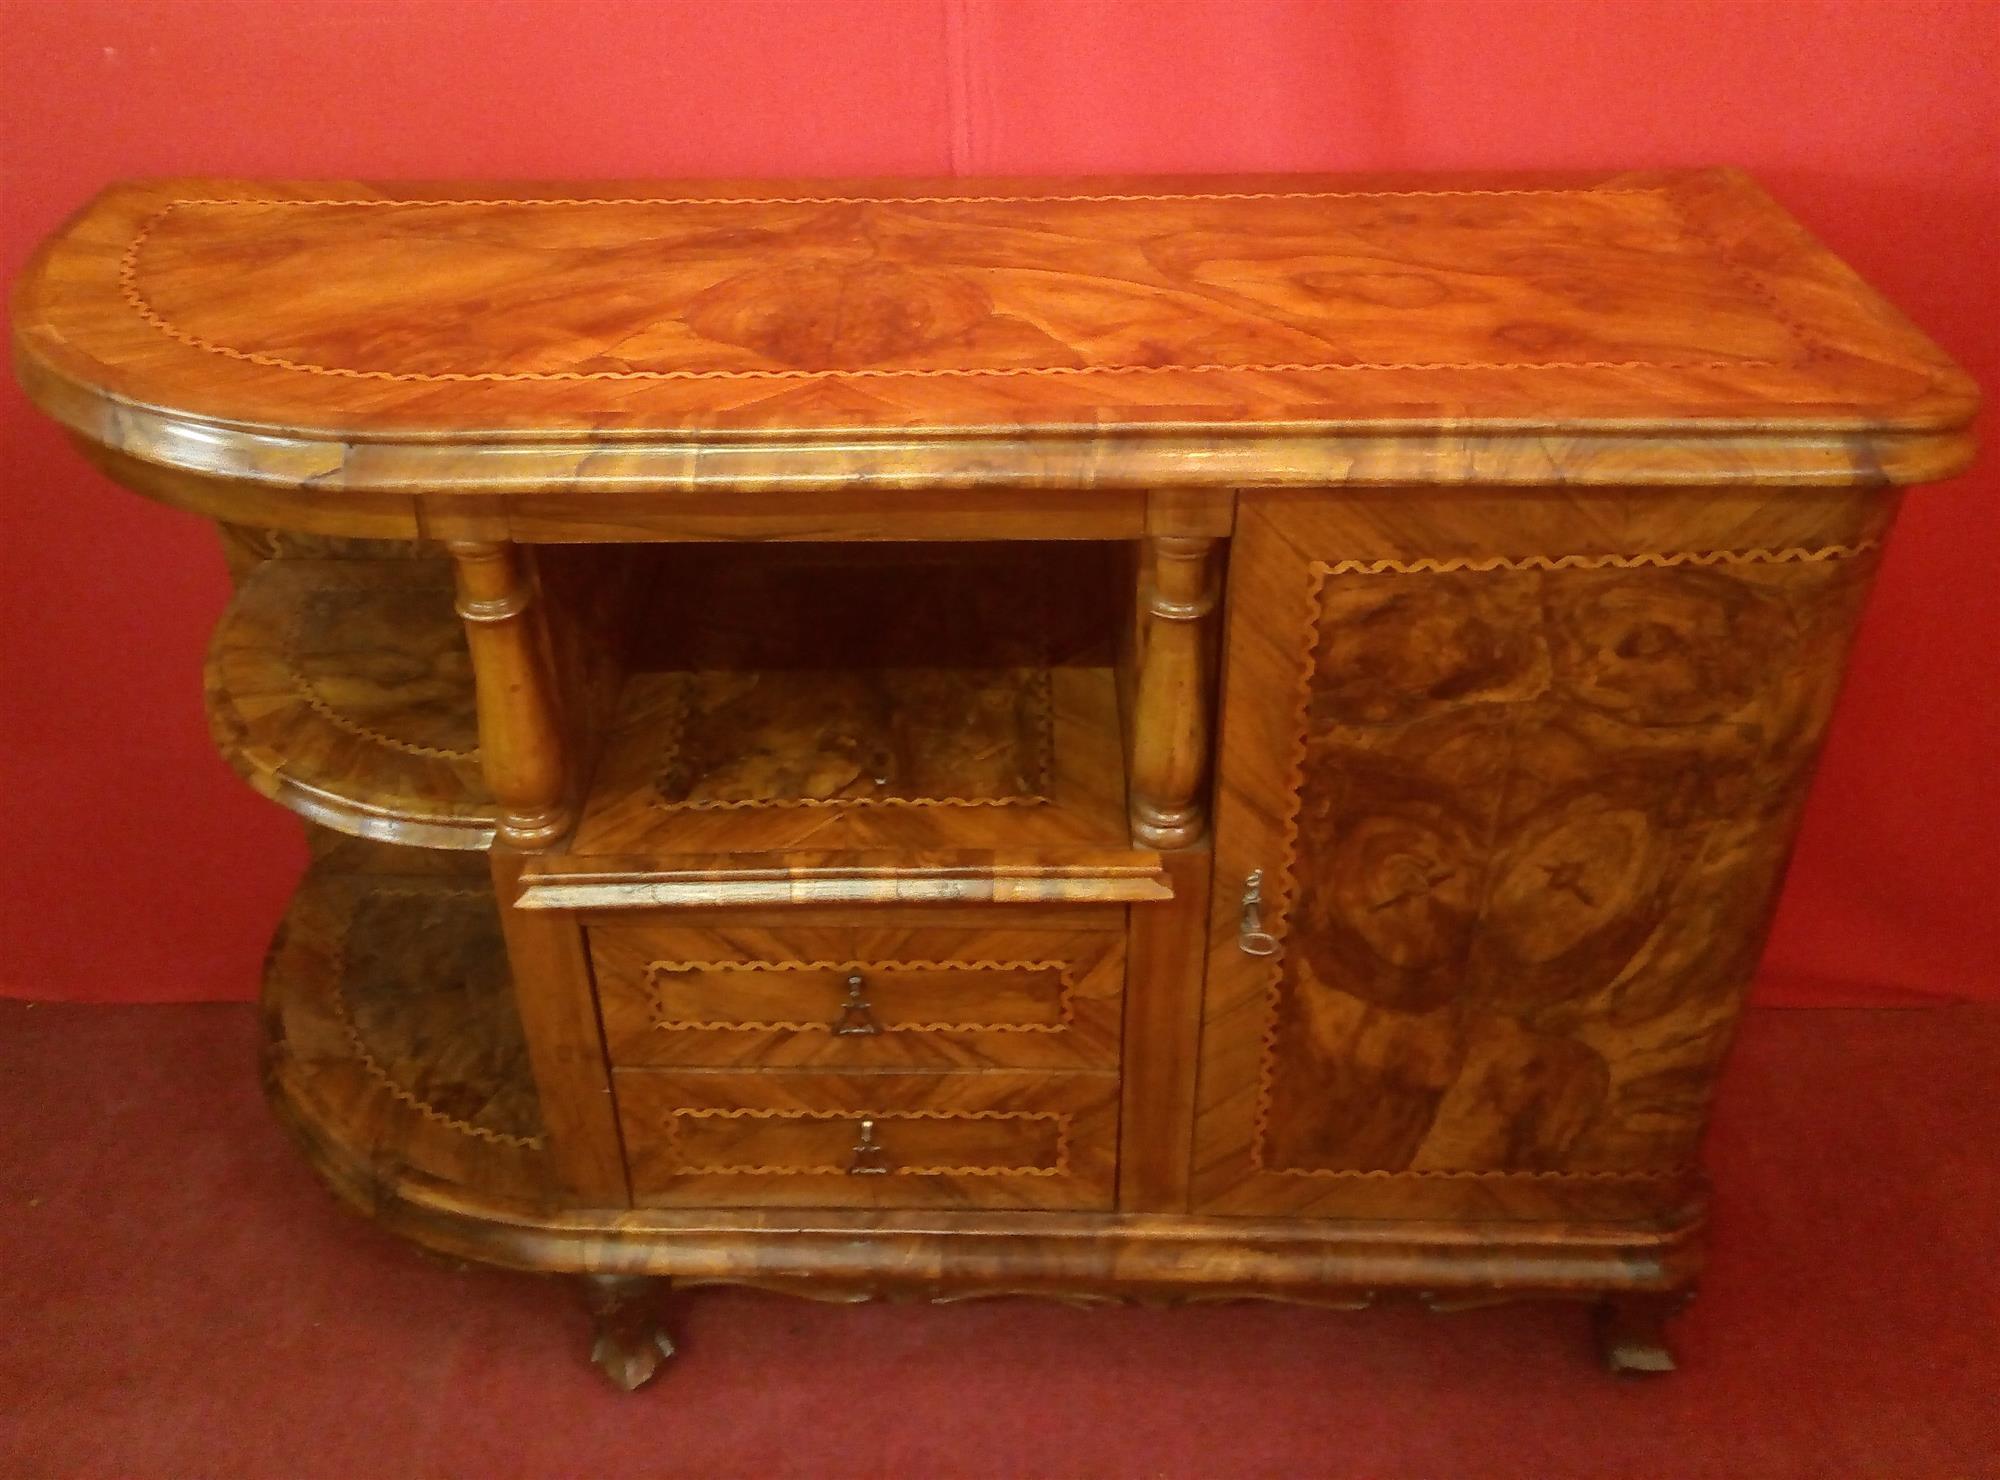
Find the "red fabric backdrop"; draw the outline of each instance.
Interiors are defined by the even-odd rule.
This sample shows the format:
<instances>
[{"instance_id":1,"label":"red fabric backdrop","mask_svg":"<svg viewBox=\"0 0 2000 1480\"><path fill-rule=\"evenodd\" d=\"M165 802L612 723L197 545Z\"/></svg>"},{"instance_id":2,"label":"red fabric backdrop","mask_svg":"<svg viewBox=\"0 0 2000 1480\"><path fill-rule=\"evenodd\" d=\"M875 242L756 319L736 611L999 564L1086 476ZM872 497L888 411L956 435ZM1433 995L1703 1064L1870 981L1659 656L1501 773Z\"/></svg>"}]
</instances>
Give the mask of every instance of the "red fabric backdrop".
<instances>
[{"instance_id":1,"label":"red fabric backdrop","mask_svg":"<svg viewBox=\"0 0 2000 1480\"><path fill-rule=\"evenodd\" d=\"M11 279L36 241L110 178L141 174L527 177L1744 165L1991 388L2000 376L2000 3L1920 3L1548 3L1082 0L0 0L0 269ZM209 528L120 492L86 468L9 383L0 393L0 700L6 711L0 809L0 993L73 999L232 998L251 994L263 945L303 857L291 820L241 787L209 749L199 708L199 655L226 588ZM1870 614L1812 807L1762 986L1768 1000L2000 999L2000 787L1992 783L1998 457L1969 476L1911 499Z\"/></svg>"}]
</instances>

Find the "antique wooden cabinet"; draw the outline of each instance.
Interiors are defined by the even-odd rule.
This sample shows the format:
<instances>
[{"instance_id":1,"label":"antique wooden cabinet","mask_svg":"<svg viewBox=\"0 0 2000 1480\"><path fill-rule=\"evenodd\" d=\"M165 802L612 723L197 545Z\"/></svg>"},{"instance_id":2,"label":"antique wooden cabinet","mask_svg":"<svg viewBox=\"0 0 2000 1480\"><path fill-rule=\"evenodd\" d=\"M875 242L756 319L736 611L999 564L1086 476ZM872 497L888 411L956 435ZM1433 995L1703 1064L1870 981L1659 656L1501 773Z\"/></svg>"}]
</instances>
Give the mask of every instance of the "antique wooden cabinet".
<instances>
[{"instance_id":1,"label":"antique wooden cabinet","mask_svg":"<svg viewBox=\"0 0 2000 1480\"><path fill-rule=\"evenodd\" d=\"M248 782L308 819L314 861L271 950L264 992L271 1102L334 1190L388 1228L446 1254L586 1277L606 1371L631 1386L670 1350L655 1309L661 1282L752 1284L826 1297L1283 1298L1356 1305L1399 1291L1439 1308L1523 1295L1590 1301L1614 1369L1668 1366L1659 1326L1697 1277L1705 1196L1697 1154L1713 1083L1756 962L1855 626L1903 487L1962 468L1975 396L1964 376L1738 173L1705 172L1560 178L991 181L494 187L162 181L109 189L48 243L16 293L15 358L26 389L115 480L220 522L237 588L207 665L215 740Z\"/></svg>"}]
</instances>

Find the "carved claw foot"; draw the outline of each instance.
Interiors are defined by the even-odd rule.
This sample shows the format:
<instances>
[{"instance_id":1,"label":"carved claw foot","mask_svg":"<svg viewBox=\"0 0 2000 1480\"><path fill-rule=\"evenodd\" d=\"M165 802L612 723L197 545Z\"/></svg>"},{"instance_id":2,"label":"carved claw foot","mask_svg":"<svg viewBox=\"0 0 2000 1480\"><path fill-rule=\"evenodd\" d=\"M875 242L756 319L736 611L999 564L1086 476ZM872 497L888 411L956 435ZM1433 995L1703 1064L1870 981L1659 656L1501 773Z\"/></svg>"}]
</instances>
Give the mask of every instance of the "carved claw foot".
<instances>
[{"instance_id":1,"label":"carved claw foot","mask_svg":"<svg viewBox=\"0 0 2000 1480\"><path fill-rule=\"evenodd\" d=\"M1601 1362L1611 1375L1633 1375L1670 1372L1677 1367L1666 1339L1665 1322L1684 1307L1690 1297L1688 1292L1610 1295L1598 1302L1593 1311L1595 1337Z\"/></svg>"},{"instance_id":2,"label":"carved claw foot","mask_svg":"<svg viewBox=\"0 0 2000 1480\"><path fill-rule=\"evenodd\" d=\"M595 1324L591 1359L614 1385L629 1393L653 1378L675 1348L662 1323L660 1305L671 1281L664 1278L637 1276L587 1275L581 1277L586 1303Z\"/></svg>"}]
</instances>

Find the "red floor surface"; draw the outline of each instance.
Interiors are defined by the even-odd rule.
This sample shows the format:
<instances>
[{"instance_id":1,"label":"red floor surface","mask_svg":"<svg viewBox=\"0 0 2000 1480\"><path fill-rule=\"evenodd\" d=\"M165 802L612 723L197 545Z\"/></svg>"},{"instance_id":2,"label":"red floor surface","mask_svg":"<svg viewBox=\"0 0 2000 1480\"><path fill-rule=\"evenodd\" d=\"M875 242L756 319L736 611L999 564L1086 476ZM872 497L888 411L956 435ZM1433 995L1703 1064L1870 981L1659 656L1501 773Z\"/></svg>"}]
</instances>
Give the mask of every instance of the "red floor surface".
<instances>
[{"instance_id":1,"label":"red floor surface","mask_svg":"<svg viewBox=\"0 0 2000 1480\"><path fill-rule=\"evenodd\" d=\"M740 1291L691 1294L675 1310L681 1354L654 1387L621 1397L583 1363L584 1318L555 1283L431 1262L333 1206L263 1111L252 1066L254 1022L249 1008L0 1006L0 1475L150 1476L1366 1476L1371 1477L2000 1476L2000 1008L1753 1012L1726 1080L1711 1156L1720 1196L1704 1297L1679 1324L1680 1374L1615 1382L1594 1370L1579 1310L1527 1304L1438 1317L1400 1308L1353 1314L1250 1304L1166 1310L1072 1308L1015 1300L947 1307L825 1306Z\"/></svg>"}]
</instances>

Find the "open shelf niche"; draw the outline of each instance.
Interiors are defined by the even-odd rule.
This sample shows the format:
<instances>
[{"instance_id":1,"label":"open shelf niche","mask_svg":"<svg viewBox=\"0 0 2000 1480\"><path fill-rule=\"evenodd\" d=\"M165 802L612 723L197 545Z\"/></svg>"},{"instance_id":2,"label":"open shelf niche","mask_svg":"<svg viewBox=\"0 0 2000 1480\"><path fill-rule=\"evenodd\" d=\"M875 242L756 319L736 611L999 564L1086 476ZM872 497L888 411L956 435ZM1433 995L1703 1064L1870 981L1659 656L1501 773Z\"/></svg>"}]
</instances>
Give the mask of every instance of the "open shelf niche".
<instances>
[{"instance_id":1,"label":"open shelf niche","mask_svg":"<svg viewBox=\"0 0 2000 1480\"><path fill-rule=\"evenodd\" d=\"M589 778L574 835L530 868L536 878L654 877L671 903L673 879L692 873L907 869L968 879L1122 878L1092 898L1155 898L1152 864L1130 845L1119 654L1129 628L1130 550L1117 544L1074 543L580 546L541 552L542 583L580 776ZM293 557L248 563L208 656L210 727L225 757L259 790L338 832L424 848L487 849L501 813L482 772L472 668L443 560ZM553 882L528 902L557 904Z\"/></svg>"},{"instance_id":2,"label":"open shelf niche","mask_svg":"<svg viewBox=\"0 0 2000 1480\"><path fill-rule=\"evenodd\" d=\"M531 861L524 904L774 902L849 875L930 875L957 879L934 898L988 897L996 877L1063 898L1061 878L1117 879L1095 898L1158 897L1154 866L1129 840L1118 656L1131 587L1126 549L1105 543L659 546L630 551L626 676L602 743L578 826L566 847Z\"/></svg>"}]
</instances>

